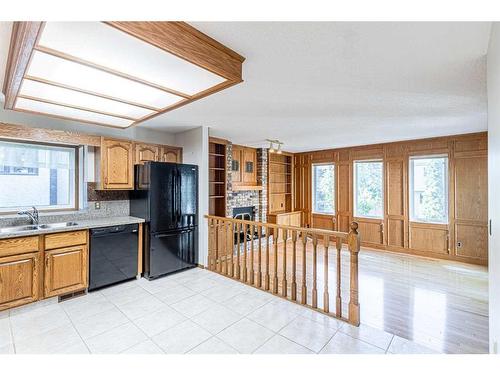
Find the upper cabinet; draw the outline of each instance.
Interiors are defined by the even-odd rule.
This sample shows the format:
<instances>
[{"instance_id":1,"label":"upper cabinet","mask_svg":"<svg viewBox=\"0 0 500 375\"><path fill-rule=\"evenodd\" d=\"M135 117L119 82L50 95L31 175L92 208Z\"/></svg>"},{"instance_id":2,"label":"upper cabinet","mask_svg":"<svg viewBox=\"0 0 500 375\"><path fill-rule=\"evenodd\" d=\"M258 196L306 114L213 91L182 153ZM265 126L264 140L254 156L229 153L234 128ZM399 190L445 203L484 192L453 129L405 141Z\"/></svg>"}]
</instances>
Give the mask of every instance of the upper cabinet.
<instances>
[{"instance_id":1,"label":"upper cabinet","mask_svg":"<svg viewBox=\"0 0 500 375\"><path fill-rule=\"evenodd\" d=\"M232 148L232 162L231 169L233 186L234 190L250 190L259 188L257 180L257 151L255 148L233 145Z\"/></svg>"},{"instance_id":2,"label":"upper cabinet","mask_svg":"<svg viewBox=\"0 0 500 375\"><path fill-rule=\"evenodd\" d=\"M133 142L125 140L111 139L102 137L100 151L96 157L96 169L100 171L101 190L132 190L134 187L134 165L143 164L148 161L155 161L177 163L182 163L182 148L162 145Z\"/></svg>"},{"instance_id":3,"label":"upper cabinet","mask_svg":"<svg viewBox=\"0 0 500 375\"><path fill-rule=\"evenodd\" d=\"M103 189L114 190L124 190L133 189L134 185L133 166L133 143L128 141L103 138L101 144L101 151L100 155L101 159L101 180Z\"/></svg>"},{"instance_id":4,"label":"upper cabinet","mask_svg":"<svg viewBox=\"0 0 500 375\"><path fill-rule=\"evenodd\" d=\"M147 144L143 143L135 143L135 164L142 164L147 161L159 161L159 153L160 147L156 145Z\"/></svg>"},{"instance_id":5,"label":"upper cabinet","mask_svg":"<svg viewBox=\"0 0 500 375\"><path fill-rule=\"evenodd\" d=\"M182 149L176 147L162 146L160 150L160 154L159 161L164 162L177 163L181 163L182 161Z\"/></svg>"}]
</instances>

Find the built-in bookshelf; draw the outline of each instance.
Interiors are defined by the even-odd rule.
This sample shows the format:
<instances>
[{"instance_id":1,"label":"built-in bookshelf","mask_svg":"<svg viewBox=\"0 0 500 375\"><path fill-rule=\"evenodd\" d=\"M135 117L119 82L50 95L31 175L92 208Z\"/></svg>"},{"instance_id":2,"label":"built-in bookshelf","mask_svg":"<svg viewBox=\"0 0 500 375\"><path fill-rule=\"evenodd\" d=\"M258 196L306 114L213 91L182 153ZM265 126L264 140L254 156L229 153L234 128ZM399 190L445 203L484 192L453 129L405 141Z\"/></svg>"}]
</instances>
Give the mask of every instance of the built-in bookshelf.
<instances>
[{"instance_id":1,"label":"built-in bookshelf","mask_svg":"<svg viewBox=\"0 0 500 375\"><path fill-rule=\"evenodd\" d=\"M293 155L284 152L280 154L274 153L269 153L268 160L268 209L269 213L291 212L293 209L293 179L292 175L293 171Z\"/></svg>"},{"instance_id":2,"label":"built-in bookshelf","mask_svg":"<svg viewBox=\"0 0 500 375\"><path fill-rule=\"evenodd\" d=\"M209 143L209 214L212 215L224 217L226 216L226 193L227 189L226 182L227 152L227 141L215 138L210 138Z\"/></svg>"}]
</instances>

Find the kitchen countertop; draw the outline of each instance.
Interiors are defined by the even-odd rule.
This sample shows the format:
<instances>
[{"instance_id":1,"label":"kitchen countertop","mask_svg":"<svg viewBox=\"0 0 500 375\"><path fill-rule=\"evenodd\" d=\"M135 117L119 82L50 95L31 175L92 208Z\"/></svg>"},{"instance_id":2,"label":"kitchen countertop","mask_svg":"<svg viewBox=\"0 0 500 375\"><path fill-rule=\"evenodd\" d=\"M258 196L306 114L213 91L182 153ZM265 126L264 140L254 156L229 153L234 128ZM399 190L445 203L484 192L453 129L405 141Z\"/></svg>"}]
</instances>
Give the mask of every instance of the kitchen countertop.
<instances>
[{"instance_id":1,"label":"kitchen countertop","mask_svg":"<svg viewBox=\"0 0 500 375\"><path fill-rule=\"evenodd\" d=\"M65 227L53 228L48 228L6 233L0 233L0 239L19 237L31 236L43 234L71 231L95 228L118 225L122 225L139 223L143 223L145 220L140 218L129 216L125 216L121 217L115 217L101 218L89 220L75 220L77 225Z\"/></svg>"}]
</instances>

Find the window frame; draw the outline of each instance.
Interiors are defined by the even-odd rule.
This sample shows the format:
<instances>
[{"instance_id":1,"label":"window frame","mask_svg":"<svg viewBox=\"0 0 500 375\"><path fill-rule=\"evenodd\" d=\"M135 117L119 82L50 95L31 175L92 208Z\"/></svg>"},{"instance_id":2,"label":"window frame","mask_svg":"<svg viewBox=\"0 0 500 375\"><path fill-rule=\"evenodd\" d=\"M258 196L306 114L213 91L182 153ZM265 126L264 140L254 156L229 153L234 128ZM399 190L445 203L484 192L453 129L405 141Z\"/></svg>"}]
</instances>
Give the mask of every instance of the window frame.
<instances>
[{"instance_id":1,"label":"window frame","mask_svg":"<svg viewBox=\"0 0 500 375\"><path fill-rule=\"evenodd\" d=\"M352 196L353 204L353 217L358 218L365 219L384 220L385 216L385 191L386 187L385 178L385 163L383 159L365 159L363 160L354 160L352 166L353 182L353 198ZM382 211L381 216L358 215L357 208L357 179L356 164L360 164L362 163L380 163L382 167L381 179L382 193L381 199L382 203Z\"/></svg>"},{"instance_id":2,"label":"window frame","mask_svg":"<svg viewBox=\"0 0 500 375\"><path fill-rule=\"evenodd\" d=\"M337 213L337 170L336 163L332 162L324 162L322 163L312 163L311 166L311 210L312 214L322 215L335 216ZM314 166L333 166L333 177L334 181L333 182L334 186L333 203L334 210L330 213L315 211L315 183Z\"/></svg>"},{"instance_id":3,"label":"window frame","mask_svg":"<svg viewBox=\"0 0 500 375\"><path fill-rule=\"evenodd\" d=\"M80 155L79 149L80 145L63 144L44 142L40 142L28 140L4 138L0 138L0 141L8 143L54 147L70 149L74 151L74 175L72 180L74 188L72 193L73 199L72 206L63 208L55 206L45 206L40 208L35 205L39 212L49 212L53 213L55 212L78 211L80 206L79 195L80 197L80 187L79 183L80 177L80 163L79 159ZM27 207L28 206L20 206L16 207L12 207L4 208L0 207L0 216L12 215Z\"/></svg>"},{"instance_id":4,"label":"window frame","mask_svg":"<svg viewBox=\"0 0 500 375\"><path fill-rule=\"evenodd\" d=\"M436 225L443 225L448 226L450 223L450 158L449 154L445 153L438 153L434 154L426 154L410 155L408 158L408 219L410 223L414 223ZM414 196L413 186L412 159L438 159L441 158L447 158L446 169L445 187L446 217L446 222L426 221L419 220L413 217L413 212Z\"/></svg>"}]
</instances>

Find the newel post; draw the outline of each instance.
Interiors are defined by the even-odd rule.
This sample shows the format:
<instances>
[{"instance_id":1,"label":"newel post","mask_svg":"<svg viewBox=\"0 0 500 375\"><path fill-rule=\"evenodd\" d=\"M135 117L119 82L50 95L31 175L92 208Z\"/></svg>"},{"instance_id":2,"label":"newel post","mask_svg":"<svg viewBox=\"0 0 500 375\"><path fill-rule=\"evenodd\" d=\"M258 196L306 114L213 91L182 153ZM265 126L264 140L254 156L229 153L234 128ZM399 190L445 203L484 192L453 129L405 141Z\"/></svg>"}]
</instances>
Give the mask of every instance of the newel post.
<instances>
[{"instance_id":1,"label":"newel post","mask_svg":"<svg viewBox=\"0 0 500 375\"><path fill-rule=\"evenodd\" d=\"M358 297L358 254L360 250L360 236L357 230L358 226L358 222L351 222L351 229L348 235L348 246L350 254L350 299L348 309L348 320L350 324L357 326L360 324L360 307Z\"/></svg>"}]
</instances>

